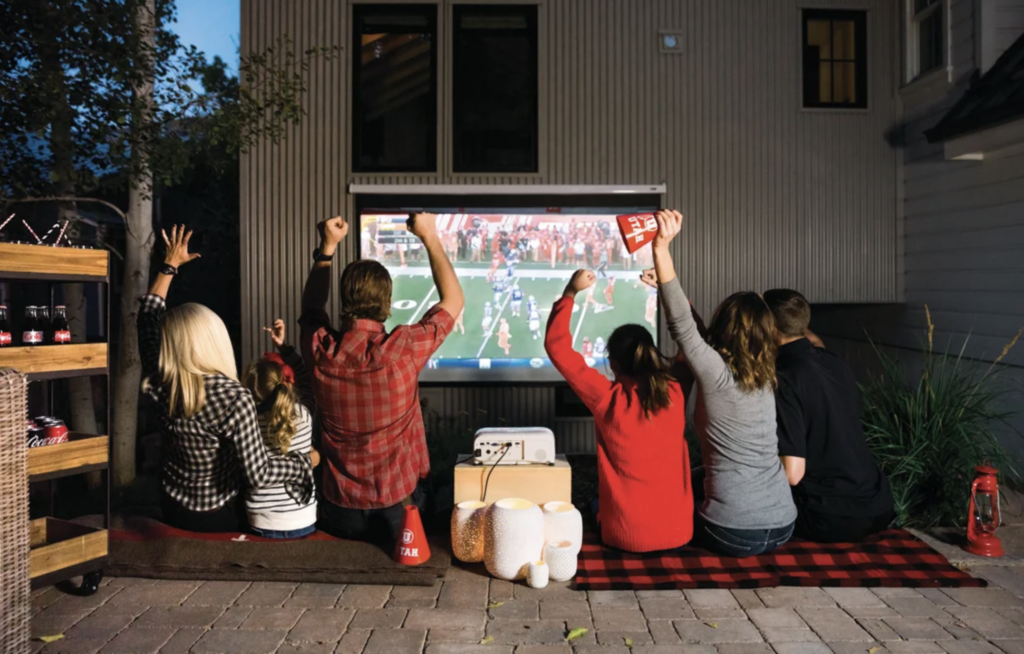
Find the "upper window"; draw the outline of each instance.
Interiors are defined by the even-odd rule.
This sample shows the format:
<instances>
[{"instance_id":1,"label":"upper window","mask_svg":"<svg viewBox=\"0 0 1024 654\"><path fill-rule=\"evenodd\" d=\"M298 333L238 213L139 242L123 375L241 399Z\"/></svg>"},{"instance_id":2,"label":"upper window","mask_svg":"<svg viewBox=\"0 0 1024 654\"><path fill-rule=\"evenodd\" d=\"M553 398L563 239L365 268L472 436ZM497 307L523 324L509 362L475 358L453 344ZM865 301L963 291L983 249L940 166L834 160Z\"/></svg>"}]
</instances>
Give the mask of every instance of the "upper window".
<instances>
[{"instance_id":1,"label":"upper window","mask_svg":"<svg viewBox=\"0 0 1024 654\"><path fill-rule=\"evenodd\" d=\"M538 168L538 103L537 6L494 6L454 5L453 10L453 168L458 173L491 172L536 172Z\"/></svg>"},{"instance_id":2,"label":"upper window","mask_svg":"<svg viewBox=\"0 0 1024 654\"><path fill-rule=\"evenodd\" d=\"M908 28L907 51L908 79L912 80L945 64L944 0L908 0Z\"/></svg>"},{"instance_id":3,"label":"upper window","mask_svg":"<svg viewBox=\"0 0 1024 654\"><path fill-rule=\"evenodd\" d=\"M867 96L866 12L860 11L815 10L803 10L803 106L813 108L867 108Z\"/></svg>"},{"instance_id":4,"label":"upper window","mask_svg":"<svg viewBox=\"0 0 1024 654\"><path fill-rule=\"evenodd\" d=\"M354 43L361 46L353 55L353 170L357 172L436 172L437 130L436 37L437 5L354 5Z\"/></svg>"}]
</instances>

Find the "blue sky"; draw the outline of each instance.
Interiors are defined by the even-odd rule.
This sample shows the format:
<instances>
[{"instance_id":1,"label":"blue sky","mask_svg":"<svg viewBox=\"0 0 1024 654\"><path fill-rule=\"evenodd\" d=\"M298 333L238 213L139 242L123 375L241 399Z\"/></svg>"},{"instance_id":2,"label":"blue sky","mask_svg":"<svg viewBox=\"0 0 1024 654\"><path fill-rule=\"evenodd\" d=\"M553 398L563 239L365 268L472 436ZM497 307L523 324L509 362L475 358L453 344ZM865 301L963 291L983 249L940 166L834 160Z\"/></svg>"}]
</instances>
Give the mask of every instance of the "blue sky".
<instances>
[{"instance_id":1,"label":"blue sky","mask_svg":"<svg viewBox=\"0 0 1024 654\"><path fill-rule=\"evenodd\" d=\"M232 72L237 72L238 62L237 50L240 37L240 0L176 0L178 22L173 28L185 45L195 45L206 54L208 60L212 60L214 55L218 55L227 62Z\"/></svg>"}]
</instances>

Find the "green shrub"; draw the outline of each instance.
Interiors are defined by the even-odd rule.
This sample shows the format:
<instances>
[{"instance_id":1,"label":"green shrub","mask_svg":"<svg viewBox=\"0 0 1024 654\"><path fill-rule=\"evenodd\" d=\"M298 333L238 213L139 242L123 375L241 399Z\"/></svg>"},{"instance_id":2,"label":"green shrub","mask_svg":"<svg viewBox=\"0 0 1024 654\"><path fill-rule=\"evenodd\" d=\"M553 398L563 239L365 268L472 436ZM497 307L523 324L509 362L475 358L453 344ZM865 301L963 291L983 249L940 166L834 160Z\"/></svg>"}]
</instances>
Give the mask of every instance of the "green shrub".
<instances>
[{"instance_id":1,"label":"green shrub","mask_svg":"<svg viewBox=\"0 0 1024 654\"><path fill-rule=\"evenodd\" d=\"M1013 412L1000 410L1001 398L1010 391L999 379L1004 369L999 363L1015 344L1021 332L1004 348L1002 354L982 373L963 356L969 336L958 351L948 346L945 352L936 353L933 348L934 326L926 306L928 328L924 362L919 374L912 374L897 360L885 353L872 341L873 347L881 365L881 374L860 387L864 403L862 419L868 444L891 482L898 524L926 528L941 526L962 528L965 524L971 483L974 477L974 467L988 460L1000 470L1005 481L1016 482L1020 479L1014 459L994 434L998 424L1006 425Z\"/></svg>"}]
</instances>

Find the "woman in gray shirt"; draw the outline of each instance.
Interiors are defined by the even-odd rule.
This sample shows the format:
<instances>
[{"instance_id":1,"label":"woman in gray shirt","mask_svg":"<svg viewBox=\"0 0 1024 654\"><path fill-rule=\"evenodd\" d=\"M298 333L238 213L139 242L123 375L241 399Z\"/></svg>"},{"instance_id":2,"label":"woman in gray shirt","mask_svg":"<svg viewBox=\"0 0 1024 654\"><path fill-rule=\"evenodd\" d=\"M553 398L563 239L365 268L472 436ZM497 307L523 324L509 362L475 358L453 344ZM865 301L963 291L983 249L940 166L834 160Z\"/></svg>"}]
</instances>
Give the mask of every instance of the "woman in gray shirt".
<instances>
[{"instance_id":1,"label":"woman in gray shirt","mask_svg":"<svg viewBox=\"0 0 1024 654\"><path fill-rule=\"evenodd\" d=\"M659 211L657 216L659 231L653 244L655 268L669 332L683 353L699 387L695 418L705 468L704 497L699 509L693 534L707 546L728 556L752 556L776 549L791 538L797 513L783 467L779 459L774 394L776 345L774 319L763 299L753 292L735 293L717 308L708 330L708 341L701 337L688 300L677 279L668 244L681 229L682 215L675 211ZM694 495L699 493L695 479Z\"/></svg>"}]
</instances>

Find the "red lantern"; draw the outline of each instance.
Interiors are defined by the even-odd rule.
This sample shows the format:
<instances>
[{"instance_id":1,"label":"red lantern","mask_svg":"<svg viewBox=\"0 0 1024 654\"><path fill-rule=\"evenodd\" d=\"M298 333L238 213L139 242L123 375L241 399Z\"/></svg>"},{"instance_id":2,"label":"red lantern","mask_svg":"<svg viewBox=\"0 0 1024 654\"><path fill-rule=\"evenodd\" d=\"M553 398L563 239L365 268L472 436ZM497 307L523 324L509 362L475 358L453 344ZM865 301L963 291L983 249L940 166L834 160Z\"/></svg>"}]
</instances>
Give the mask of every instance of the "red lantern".
<instances>
[{"instance_id":1,"label":"red lantern","mask_svg":"<svg viewBox=\"0 0 1024 654\"><path fill-rule=\"evenodd\" d=\"M991 557L999 557L1005 555L1000 539L994 534L1000 525L999 493L997 480L998 470L987 463L976 467L976 477L972 484L967 530L967 542L963 549L975 555Z\"/></svg>"}]
</instances>

